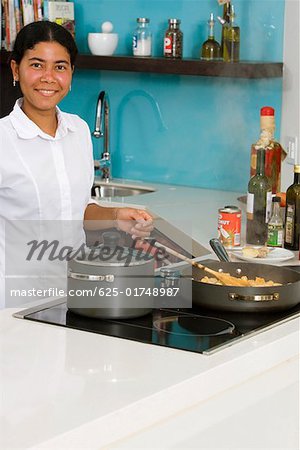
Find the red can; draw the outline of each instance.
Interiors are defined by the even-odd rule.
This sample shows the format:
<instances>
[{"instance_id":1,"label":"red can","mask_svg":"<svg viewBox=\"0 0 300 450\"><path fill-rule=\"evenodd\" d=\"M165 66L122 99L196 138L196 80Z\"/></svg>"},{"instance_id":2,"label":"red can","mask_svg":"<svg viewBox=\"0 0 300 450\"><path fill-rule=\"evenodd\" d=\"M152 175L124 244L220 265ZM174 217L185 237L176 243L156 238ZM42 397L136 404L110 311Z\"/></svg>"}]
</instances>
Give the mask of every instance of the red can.
<instances>
[{"instance_id":1,"label":"red can","mask_svg":"<svg viewBox=\"0 0 300 450\"><path fill-rule=\"evenodd\" d=\"M241 211L238 207L234 206L226 206L218 210L218 237L224 246L228 248L239 246L241 242Z\"/></svg>"}]
</instances>

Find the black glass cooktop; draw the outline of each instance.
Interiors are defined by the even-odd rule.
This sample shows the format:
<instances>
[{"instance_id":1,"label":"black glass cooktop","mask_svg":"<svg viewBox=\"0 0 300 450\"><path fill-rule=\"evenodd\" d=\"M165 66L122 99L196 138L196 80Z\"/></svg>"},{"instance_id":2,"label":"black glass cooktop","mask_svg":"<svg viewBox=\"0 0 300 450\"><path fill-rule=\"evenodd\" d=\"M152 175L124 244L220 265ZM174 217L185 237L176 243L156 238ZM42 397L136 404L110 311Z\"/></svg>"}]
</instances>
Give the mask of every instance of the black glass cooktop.
<instances>
[{"instance_id":1,"label":"black glass cooktop","mask_svg":"<svg viewBox=\"0 0 300 450\"><path fill-rule=\"evenodd\" d=\"M211 311L200 308L186 309L155 309L150 313L140 318L116 320L83 317L68 310L65 298L50 301L50 303L15 314L19 318L61 326L135 341L205 354L210 354L251 335L259 332L296 316L300 311L300 304L293 308L285 311L274 313L246 313L215 311Z\"/></svg>"}]
</instances>

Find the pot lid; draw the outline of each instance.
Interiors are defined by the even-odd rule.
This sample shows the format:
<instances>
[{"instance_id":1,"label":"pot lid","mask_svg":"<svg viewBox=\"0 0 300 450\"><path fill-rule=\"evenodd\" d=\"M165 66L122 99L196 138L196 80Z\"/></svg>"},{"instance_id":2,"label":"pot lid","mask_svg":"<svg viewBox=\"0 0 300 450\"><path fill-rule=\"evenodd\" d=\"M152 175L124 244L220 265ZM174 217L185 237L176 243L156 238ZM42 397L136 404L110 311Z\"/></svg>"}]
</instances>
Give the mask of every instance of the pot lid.
<instances>
[{"instance_id":1,"label":"pot lid","mask_svg":"<svg viewBox=\"0 0 300 450\"><path fill-rule=\"evenodd\" d=\"M145 265L146 264L153 260L153 256L149 253L144 252L142 249L137 249L130 247L125 247L120 244L120 234L116 232L106 232L102 234L103 239L103 243L96 247L86 247L81 251L79 255L74 258L76 262L89 265L104 266L124 267Z\"/></svg>"}]
</instances>

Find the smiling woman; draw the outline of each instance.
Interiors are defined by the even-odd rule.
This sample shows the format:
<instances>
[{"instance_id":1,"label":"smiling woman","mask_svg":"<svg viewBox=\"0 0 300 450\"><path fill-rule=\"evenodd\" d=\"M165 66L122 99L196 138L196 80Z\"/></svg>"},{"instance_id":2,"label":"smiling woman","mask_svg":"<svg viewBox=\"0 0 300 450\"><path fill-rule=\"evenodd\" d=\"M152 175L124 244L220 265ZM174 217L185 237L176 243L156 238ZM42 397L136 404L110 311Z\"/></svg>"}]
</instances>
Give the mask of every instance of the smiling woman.
<instances>
[{"instance_id":1,"label":"smiling woman","mask_svg":"<svg viewBox=\"0 0 300 450\"><path fill-rule=\"evenodd\" d=\"M23 97L18 99L12 113L0 120L0 224L11 221L18 223L19 235L11 237L12 247L9 252L14 255L18 249L28 244L27 221L37 221L37 233L44 227L47 227L46 240L55 228L54 221L61 221L60 236L55 236L62 244L67 236L70 245L81 245L85 238L83 224L90 229L99 229L115 225L120 229L136 237L147 237L152 229L152 218L146 211L129 208L111 208L100 207L90 196L94 175L92 143L88 126L82 119L75 115L62 112L57 105L70 91L77 50L75 42L69 32L58 24L47 21L29 23L18 33L11 57L11 67L13 75L13 84L19 83ZM9 262L7 250L8 237L4 240L4 233L0 226L0 286ZM27 271L25 279L35 278L39 280L46 270L43 263L39 269L35 267L33 272ZM25 272L15 273L15 262L9 275L15 279ZM66 222L72 222L71 229L66 230ZM4 267L4 242L6 246L6 259ZM64 273L60 266L59 272Z\"/></svg>"},{"instance_id":2,"label":"smiling woman","mask_svg":"<svg viewBox=\"0 0 300 450\"><path fill-rule=\"evenodd\" d=\"M70 34L64 28L52 23L53 22L34 22L23 28L18 34L11 57L11 67L13 75L14 85L19 82L23 97L22 109L26 115L44 131L54 137L57 127L57 121L56 106L67 94L70 89L72 80L72 73L74 69L75 60L78 52L75 42Z\"/></svg>"},{"instance_id":3,"label":"smiling woman","mask_svg":"<svg viewBox=\"0 0 300 450\"><path fill-rule=\"evenodd\" d=\"M57 123L56 106L67 94L71 86L73 68L71 64L70 56L66 48L56 42L40 42L31 49L27 49L19 65L13 58L11 64L14 80L19 82L24 98L22 108L24 113L44 131L54 137L57 127Z\"/></svg>"}]
</instances>

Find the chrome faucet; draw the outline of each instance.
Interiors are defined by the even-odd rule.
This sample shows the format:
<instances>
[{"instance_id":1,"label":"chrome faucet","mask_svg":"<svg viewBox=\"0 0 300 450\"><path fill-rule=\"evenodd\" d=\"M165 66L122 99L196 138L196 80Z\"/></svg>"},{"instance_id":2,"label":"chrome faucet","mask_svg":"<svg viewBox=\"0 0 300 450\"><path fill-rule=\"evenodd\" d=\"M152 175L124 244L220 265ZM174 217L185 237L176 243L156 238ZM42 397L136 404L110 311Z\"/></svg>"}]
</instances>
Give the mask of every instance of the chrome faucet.
<instances>
[{"instance_id":1,"label":"chrome faucet","mask_svg":"<svg viewBox=\"0 0 300 450\"><path fill-rule=\"evenodd\" d=\"M95 138L104 137L103 148L103 152L100 160L94 161L94 166L95 170L102 169L102 177L107 183L111 178L111 157L109 149L109 118L110 114L109 105L108 95L105 91L101 91L98 97L96 111L95 124L95 128L92 134Z\"/></svg>"}]
</instances>

